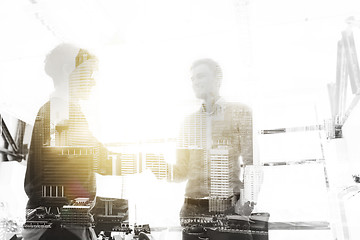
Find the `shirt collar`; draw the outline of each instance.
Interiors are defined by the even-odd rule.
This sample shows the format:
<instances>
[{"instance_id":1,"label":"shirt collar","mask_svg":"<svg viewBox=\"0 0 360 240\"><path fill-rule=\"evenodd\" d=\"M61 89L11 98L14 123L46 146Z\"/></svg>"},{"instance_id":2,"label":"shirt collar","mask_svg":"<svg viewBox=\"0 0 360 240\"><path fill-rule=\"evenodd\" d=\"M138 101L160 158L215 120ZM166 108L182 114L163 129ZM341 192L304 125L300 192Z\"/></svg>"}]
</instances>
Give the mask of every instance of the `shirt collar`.
<instances>
[{"instance_id":1,"label":"shirt collar","mask_svg":"<svg viewBox=\"0 0 360 240\"><path fill-rule=\"evenodd\" d=\"M222 111L224 109L225 105L225 100L221 97L214 103L213 110L213 111L209 113L207 112L206 111L206 104L204 103L202 103L201 108L201 112L204 113L205 113L209 115L215 115Z\"/></svg>"}]
</instances>

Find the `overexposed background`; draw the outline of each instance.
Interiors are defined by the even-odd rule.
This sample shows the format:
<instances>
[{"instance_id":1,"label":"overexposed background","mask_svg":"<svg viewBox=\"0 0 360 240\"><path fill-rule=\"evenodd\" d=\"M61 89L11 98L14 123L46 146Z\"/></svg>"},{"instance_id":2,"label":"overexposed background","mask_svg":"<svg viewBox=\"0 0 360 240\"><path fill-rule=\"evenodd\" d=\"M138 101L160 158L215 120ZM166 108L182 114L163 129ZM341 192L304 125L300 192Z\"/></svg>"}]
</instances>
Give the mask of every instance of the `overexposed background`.
<instances>
[{"instance_id":1,"label":"overexposed background","mask_svg":"<svg viewBox=\"0 0 360 240\"><path fill-rule=\"evenodd\" d=\"M305 126L320 124L331 117L327 84L336 81L337 43L347 26L345 20L351 16L360 17L360 3L355 0L315 0L292 1L278 0L187 0L177 1L155 0L87 0L24 0L16 1L6 0L0 2L0 24L2 31L0 45L0 110L32 124L39 108L47 99L53 88L51 80L43 71L45 55L60 42L70 42L91 50L100 58L100 65L97 86L91 99L91 103L97 111L87 109L86 113L95 136L105 143L128 141L144 141L148 139L164 139L176 137L180 123L185 115L197 109L199 101L194 98L189 77L189 69L192 62L198 58L209 57L219 62L223 68L224 78L221 93L227 100L243 102L253 107L255 130L257 136L256 155L260 163L297 161L307 159L320 159L324 157L322 141L318 132L299 132L282 135L258 135L258 131L264 129ZM261 195L263 203L258 208L270 212L274 221L329 220L326 202L327 197L323 170L317 166L307 165L296 169L292 167L264 168L264 183ZM355 108L344 130L344 147L338 150L350 170L344 171L345 179L360 171L358 160L360 153L357 146L359 108ZM303 207L306 211L299 210L299 205ZM354 27L355 34L360 29ZM0 186L5 187L2 179ZM360 44L357 37L356 44Z\"/></svg>"}]
</instances>

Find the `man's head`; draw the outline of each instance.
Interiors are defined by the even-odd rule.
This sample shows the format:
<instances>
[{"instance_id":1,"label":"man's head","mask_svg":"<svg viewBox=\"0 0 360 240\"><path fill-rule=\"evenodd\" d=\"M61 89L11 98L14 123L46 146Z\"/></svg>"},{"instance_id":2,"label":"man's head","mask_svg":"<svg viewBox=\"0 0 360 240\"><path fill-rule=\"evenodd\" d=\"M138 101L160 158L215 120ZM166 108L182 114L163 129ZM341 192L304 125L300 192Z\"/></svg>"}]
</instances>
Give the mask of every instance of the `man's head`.
<instances>
[{"instance_id":1,"label":"man's head","mask_svg":"<svg viewBox=\"0 0 360 240\"><path fill-rule=\"evenodd\" d=\"M95 76L98 70L98 58L94 55L90 54L90 52L84 49L80 49L76 58L76 68L70 76L70 83L69 87L70 91L70 98L75 99L79 99L86 100L90 97L93 86L95 86L96 82Z\"/></svg>"},{"instance_id":2,"label":"man's head","mask_svg":"<svg viewBox=\"0 0 360 240\"><path fill-rule=\"evenodd\" d=\"M75 68L75 59L79 51L79 48L74 46L70 44L62 43L56 47L46 56L45 63L45 73L53 79L55 88L60 85L64 84L64 82L67 82L70 74Z\"/></svg>"},{"instance_id":3,"label":"man's head","mask_svg":"<svg viewBox=\"0 0 360 240\"><path fill-rule=\"evenodd\" d=\"M55 89L63 91L65 97L69 92L72 99L88 99L92 88L95 84L94 76L98 68L98 59L85 49L81 49L71 44L63 43L54 48L47 56L45 60L45 71L53 80Z\"/></svg>"},{"instance_id":4,"label":"man's head","mask_svg":"<svg viewBox=\"0 0 360 240\"><path fill-rule=\"evenodd\" d=\"M193 89L197 98L206 100L205 99L209 97L217 97L219 94L219 90L221 85L222 77L222 71L218 63L211 59L201 59L194 62L191 68L191 77Z\"/></svg>"}]
</instances>

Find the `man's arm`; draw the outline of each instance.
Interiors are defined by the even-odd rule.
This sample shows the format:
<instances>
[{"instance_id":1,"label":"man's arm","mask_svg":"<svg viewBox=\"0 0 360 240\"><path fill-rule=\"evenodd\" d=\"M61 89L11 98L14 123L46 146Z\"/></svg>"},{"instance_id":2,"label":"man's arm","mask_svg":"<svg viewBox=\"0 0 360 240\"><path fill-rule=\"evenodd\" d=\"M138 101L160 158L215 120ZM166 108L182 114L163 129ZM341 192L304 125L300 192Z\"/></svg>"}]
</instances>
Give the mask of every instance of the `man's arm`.
<instances>
[{"instance_id":1,"label":"man's arm","mask_svg":"<svg viewBox=\"0 0 360 240\"><path fill-rule=\"evenodd\" d=\"M244 165L252 165L253 163L253 126L252 111L249 107L245 106L243 106L241 114L241 118L239 122L240 144L240 148L241 152L240 154L242 157Z\"/></svg>"}]
</instances>

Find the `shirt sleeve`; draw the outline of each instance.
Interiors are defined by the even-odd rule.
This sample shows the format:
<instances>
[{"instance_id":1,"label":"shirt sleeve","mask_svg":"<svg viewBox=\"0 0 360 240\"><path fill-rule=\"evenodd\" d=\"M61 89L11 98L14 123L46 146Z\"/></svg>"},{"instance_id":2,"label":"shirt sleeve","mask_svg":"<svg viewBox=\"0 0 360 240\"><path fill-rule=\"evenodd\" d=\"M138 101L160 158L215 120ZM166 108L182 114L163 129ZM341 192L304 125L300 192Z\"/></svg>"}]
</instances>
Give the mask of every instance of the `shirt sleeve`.
<instances>
[{"instance_id":1,"label":"shirt sleeve","mask_svg":"<svg viewBox=\"0 0 360 240\"><path fill-rule=\"evenodd\" d=\"M241 117L239 121L240 149L240 154L242 157L244 165L252 165L253 163L253 123L252 110L248 107L247 106L243 108L241 113Z\"/></svg>"}]
</instances>

